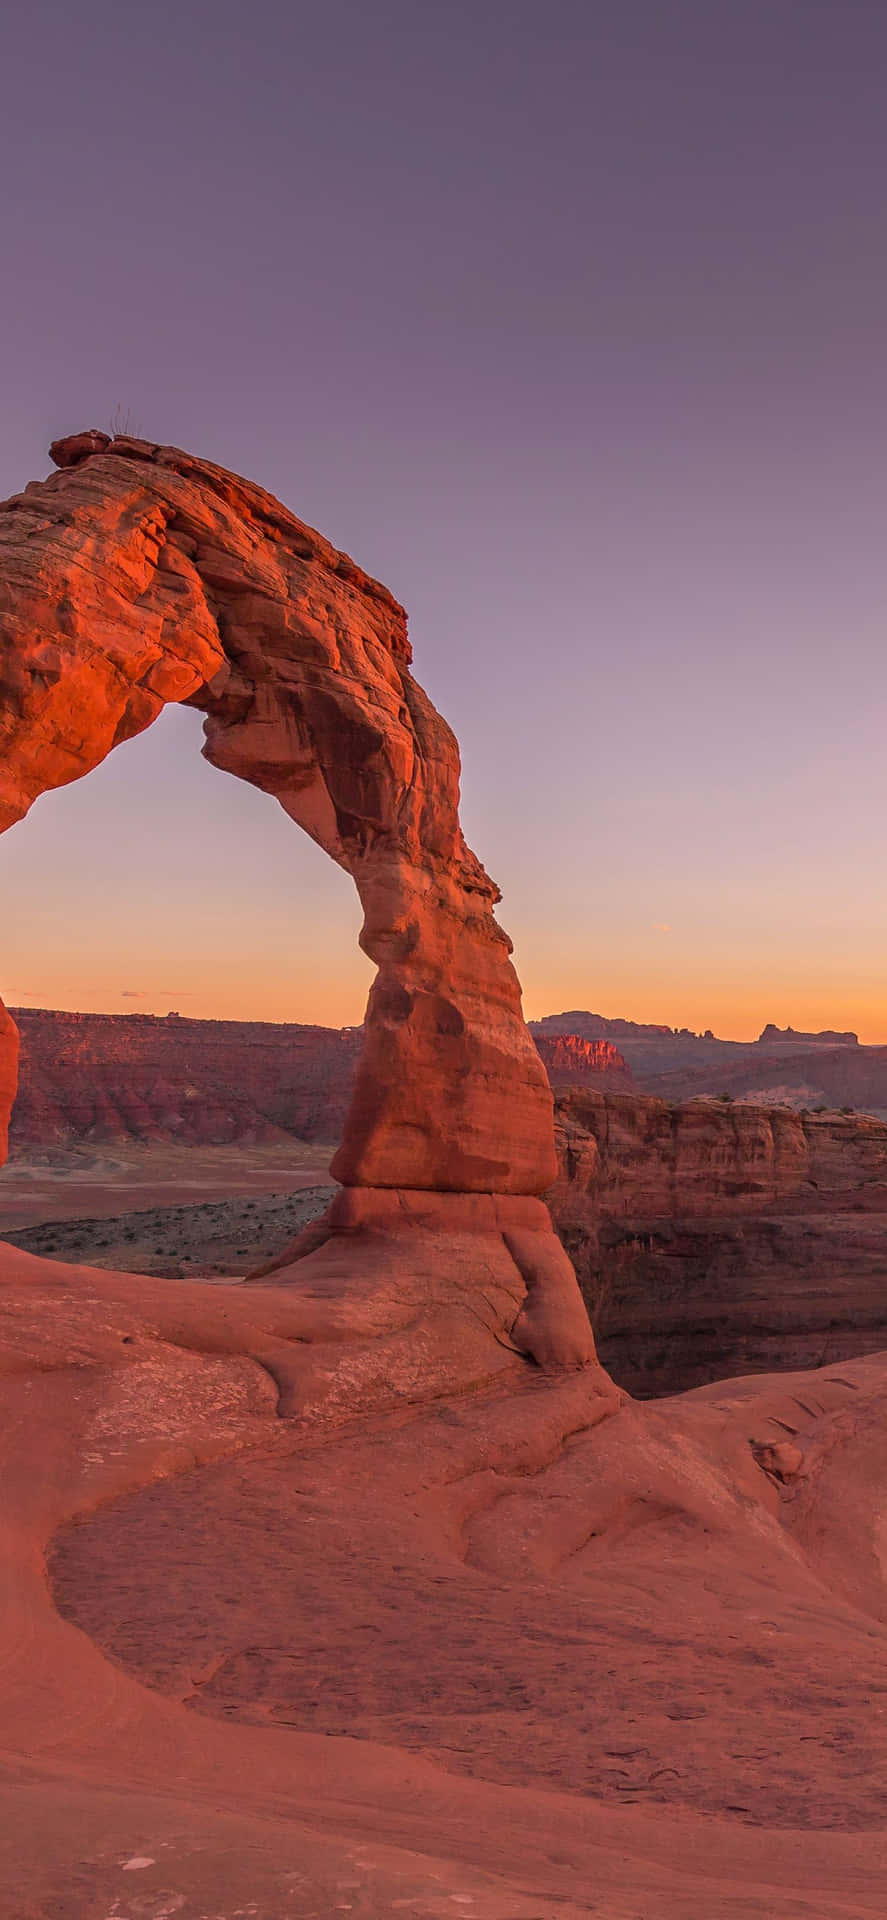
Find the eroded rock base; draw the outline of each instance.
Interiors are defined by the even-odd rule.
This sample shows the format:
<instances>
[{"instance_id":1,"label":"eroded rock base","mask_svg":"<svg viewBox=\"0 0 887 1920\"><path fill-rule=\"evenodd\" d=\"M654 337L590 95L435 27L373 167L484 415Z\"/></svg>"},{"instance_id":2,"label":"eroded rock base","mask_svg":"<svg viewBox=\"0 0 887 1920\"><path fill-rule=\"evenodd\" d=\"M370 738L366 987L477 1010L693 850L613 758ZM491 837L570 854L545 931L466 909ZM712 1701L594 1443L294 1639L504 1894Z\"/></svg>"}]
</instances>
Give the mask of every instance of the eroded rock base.
<instances>
[{"instance_id":1,"label":"eroded rock base","mask_svg":"<svg viewBox=\"0 0 887 1920\"><path fill-rule=\"evenodd\" d=\"M554 1231L547 1207L538 1198L490 1193L432 1193L424 1190L347 1187L338 1192L326 1212L252 1277L257 1280L274 1275L278 1284L293 1284L319 1302L335 1296L344 1332L353 1313L366 1315L370 1295L383 1322L391 1310L391 1293L402 1311L405 1286L421 1312L424 1295L433 1300L439 1275L446 1274L445 1288L462 1290L476 1274L476 1308L483 1313L485 1303L500 1320L498 1336L547 1371L580 1368L597 1363L592 1330L572 1265Z\"/></svg>"}]
</instances>

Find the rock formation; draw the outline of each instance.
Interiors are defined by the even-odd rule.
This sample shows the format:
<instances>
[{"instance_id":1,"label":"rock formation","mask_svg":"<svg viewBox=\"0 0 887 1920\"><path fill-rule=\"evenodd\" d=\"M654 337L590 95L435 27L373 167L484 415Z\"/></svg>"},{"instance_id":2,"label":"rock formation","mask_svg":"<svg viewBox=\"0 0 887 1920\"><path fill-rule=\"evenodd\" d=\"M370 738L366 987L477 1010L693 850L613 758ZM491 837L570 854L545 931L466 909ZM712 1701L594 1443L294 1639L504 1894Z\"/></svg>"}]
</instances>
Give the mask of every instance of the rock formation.
<instances>
[{"instance_id":1,"label":"rock formation","mask_svg":"<svg viewBox=\"0 0 887 1920\"><path fill-rule=\"evenodd\" d=\"M813 1367L882 1349L887 1343L887 1124L858 1114L811 1114L700 1101L677 1106L635 1093L629 1096L585 1089L561 1096L556 1109L561 1173L548 1201L592 1308L601 1357L617 1381L633 1393L658 1394L685 1390L712 1380L769 1369Z\"/></svg>"},{"instance_id":2,"label":"rock formation","mask_svg":"<svg viewBox=\"0 0 887 1920\"><path fill-rule=\"evenodd\" d=\"M628 1090L632 1084L631 1072L621 1052L608 1040L592 1040L570 1034L549 1036L536 1035L537 1049L545 1065L551 1087L555 1094L568 1089L589 1085L604 1086L614 1090Z\"/></svg>"},{"instance_id":3,"label":"rock formation","mask_svg":"<svg viewBox=\"0 0 887 1920\"><path fill-rule=\"evenodd\" d=\"M104 1014L11 1008L20 1038L18 1089L10 1134L10 1151L19 1153L43 1147L134 1141L197 1144L259 1143L291 1137L335 1146L341 1141L363 1039L362 1028L339 1029L303 1024L192 1019L178 1015ZM613 1044L569 1038L536 1041L554 1093L590 1085L623 1091L631 1087L631 1073Z\"/></svg>"},{"instance_id":4,"label":"rock formation","mask_svg":"<svg viewBox=\"0 0 887 1920\"><path fill-rule=\"evenodd\" d=\"M858 1035L852 1031L822 1030L815 1032L804 1032L793 1029L790 1025L783 1029L771 1022L765 1025L759 1037L759 1044L766 1045L775 1043L790 1045L795 1048L800 1044L822 1044L832 1046L859 1046Z\"/></svg>"},{"instance_id":5,"label":"rock formation","mask_svg":"<svg viewBox=\"0 0 887 1920\"><path fill-rule=\"evenodd\" d=\"M861 1045L853 1032L802 1033L767 1025L756 1042L721 1040L707 1030L704 1034L604 1017L590 1012L572 1011L529 1023L537 1042L571 1034L591 1040L608 1039L617 1043L639 1089L676 1103L707 1094L726 1095L764 1105L787 1105L795 1108L850 1105L887 1118L887 1045Z\"/></svg>"},{"instance_id":6,"label":"rock formation","mask_svg":"<svg viewBox=\"0 0 887 1920\"><path fill-rule=\"evenodd\" d=\"M341 1169L348 1178L317 1245L260 1286L188 1284L71 1268L0 1245L0 1723L0 1912L13 1916L293 1915L469 1912L479 1920L648 1914L669 1920L871 1920L884 1913L884 1654L883 1460L887 1412L884 1357L775 1381L738 1381L665 1406L629 1405L597 1366L542 1380L523 1361L588 1358L588 1326L534 1186L552 1170L550 1094L521 1024L516 982L492 917L492 889L457 836L454 748L380 634L386 603L312 551L304 561L286 516L277 557L254 490L176 455L87 435L61 449L62 481L31 491L0 571L6 627L0 669L9 715L4 772L8 818L46 784L71 779L188 686L209 713L212 757L268 787L359 878L381 974ZM297 560L311 579L267 593L253 579L295 578Z\"/></svg>"},{"instance_id":7,"label":"rock formation","mask_svg":"<svg viewBox=\"0 0 887 1920\"><path fill-rule=\"evenodd\" d=\"M480 1279L436 1329L446 1388L427 1393L429 1322L390 1328L372 1343L344 1342L339 1418L305 1397L317 1356L302 1338L306 1304L293 1286L223 1287L64 1268L0 1245L0 1725L0 1912L5 1920L191 1920L239 1913L260 1920L467 1914L483 1920L789 1920L881 1920L887 1899L883 1785L887 1754L883 1464L887 1427L884 1356L802 1375L739 1381L671 1401L621 1404L594 1367L554 1380L539 1378L496 1335L495 1295L514 1264ZM486 1379L466 1370L485 1342ZM368 1374L371 1345L385 1362Z\"/></svg>"},{"instance_id":8,"label":"rock formation","mask_svg":"<svg viewBox=\"0 0 887 1920\"><path fill-rule=\"evenodd\" d=\"M498 891L463 839L458 820L459 760L455 738L411 675L405 615L390 593L258 487L173 448L93 433L58 442L51 451L60 472L5 503L0 512L0 830L23 816L37 795L88 773L116 745L146 728L167 701L188 701L206 713L206 757L269 793L354 878L365 913L360 943L379 968L367 1009L364 1049L334 1175L349 1188L502 1196L490 1219L505 1220L507 1195L514 1197L514 1256L529 1279L534 1329L549 1280L552 1312L537 1346L549 1359L557 1347L555 1319L564 1316L563 1361L584 1364L594 1353L577 1294L568 1301L562 1256L539 1205L528 1256L523 1197L543 1193L555 1175L551 1090L523 1020L509 941L493 917ZM355 1200L347 1229L354 1234L361 1209ZM366 1218L377 1219L371 1192Z\"/></svg>"}]
</instances>

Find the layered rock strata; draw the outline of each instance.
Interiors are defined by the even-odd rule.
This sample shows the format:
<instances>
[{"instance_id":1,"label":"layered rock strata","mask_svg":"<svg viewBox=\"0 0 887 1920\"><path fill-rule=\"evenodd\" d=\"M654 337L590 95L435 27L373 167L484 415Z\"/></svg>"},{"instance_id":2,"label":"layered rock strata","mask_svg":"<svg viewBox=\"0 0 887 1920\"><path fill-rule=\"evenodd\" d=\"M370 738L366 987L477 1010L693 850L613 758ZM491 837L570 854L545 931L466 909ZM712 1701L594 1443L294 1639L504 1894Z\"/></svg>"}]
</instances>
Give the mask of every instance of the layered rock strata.
<instances>
[{"instance_id":1,"label":"layered rock strata","mask_svg":"<svg viewBox=\"0 0 887 1920\"><path fill-rule=\"evenodd\" d=\"M341 1141L363 1039L362 1028L338 1029L306 1024L194 1019L178 1015L106 1014L11 1008L20 1038L18 1088L10 1138L10 1151L88 1143L256 1144L290 1137L335 1145ZM569 1037L536 1041L554 1093L592 1085L620 1091L631 1086L631 1074L615 1046Z\"/></svg>"},{"instance_id":2,"label":"layered rock strata","mask_svg":"<svg viewBox=\"0 0 887 1920\"><path fill-rule=\"evenodd\" d=\"M12 1008L21 1043L17 1094L10 1137L11 1152L81 1144L172 1143L183 1145L259 1144L293 1138L332 1145L340 1142L363 1038L361 1029L335 1029L312 1025L65 1012Z\"/></svg>"},{"instance_id":3,"label":"layered rock strata","mask_svg":"<svg viewBox=\"0 0 887 1920\"><path fill-rule=\"evenodd\" d=\"M543 1036L536 1034L535 1044L546 1069L551 1087L555 1094L589 1085L627 1091L632 1087L632 1074L624 1057L617 1047L607 1040L592 1040L575 1035Z\"/></svg>"},{"instance_id":4,"label":"layered rock strata","mask_svg":"<svg viewBox=\"0 0 887 1920\"><path fill-rule=\"evenodd\" d=\"M269 793L355 880L365 914L360 943L379 969L367 1008L364 1047L333 1175L347 1186L419 1191L537 1195L555 1176L551 1090L523 1019L510 942L493 917L499 892L463 839L458 818L460 762L455 738L411 674L405 613L388 591L258 487L174 448L93 433L58 442L51 451L60 472L6 502L0 511L0 830L21 818L37 795L88 773L116 745L146 728L167 701L188 701L206 714L206 758ZM563 1356L571 1364L592 1357L590 1334ZM549 1232L553 1293L560 1298L559 1251Z\"/></svg>"},{"instance_id":5,"label":"layered rock strata","mask_svg":"<svg viewBox=\"0 0 887 1920\"><path fill-rule=\"evenodd\" d=\"M694 1101L674 1108L653 1097L585 1091L561 1097L556 1111L561 1173L548 1200L594 1316L602 1358L619 1382L637 1395L679 1391L722 1377L776 1368L820 1366L887 1346L887 1124L863 1115L811 1114Z\"/></svg>"}]
</instances>

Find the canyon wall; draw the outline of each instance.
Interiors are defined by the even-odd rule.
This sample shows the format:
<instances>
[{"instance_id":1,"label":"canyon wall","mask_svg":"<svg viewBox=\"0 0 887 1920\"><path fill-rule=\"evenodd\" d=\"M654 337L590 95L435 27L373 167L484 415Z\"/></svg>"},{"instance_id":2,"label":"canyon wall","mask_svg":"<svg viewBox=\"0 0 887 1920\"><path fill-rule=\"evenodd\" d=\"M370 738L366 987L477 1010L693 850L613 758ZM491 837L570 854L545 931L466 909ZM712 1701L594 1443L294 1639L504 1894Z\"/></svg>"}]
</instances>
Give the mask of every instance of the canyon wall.
<instances>
[{"instance_id":1,"label":"canyon wall","mask_svg":"<svg viewBox=\"0 0 887 1920\"><path fill-rule=\"evenodd\" d=\"M887 1124L864 1115L810 1114L701 1101L672 1106L651 1096L586 1092L563 1095L556 1106L560 1175L548 1198L556 1225L579 1275L594 1320L601 1357L620 1383L636 1394L671 1392L742 1373L819 1365L887 1347Z\"/></svg>"},{"instance_id":2,"label":"canyon wall","mask_svg":"<svg viewBox=\"0 0 887 1920\"><path fill-rule=\"evenodd\" d=\"M13 1009L21 1044L19 1085L9 1143L14 1154L54 1146L132 1141L249 1145L292 1137L334 1145L341 1139L362 1041L362 1030L288 1024L89 1014Z\"/></svg>"}]
</instances>

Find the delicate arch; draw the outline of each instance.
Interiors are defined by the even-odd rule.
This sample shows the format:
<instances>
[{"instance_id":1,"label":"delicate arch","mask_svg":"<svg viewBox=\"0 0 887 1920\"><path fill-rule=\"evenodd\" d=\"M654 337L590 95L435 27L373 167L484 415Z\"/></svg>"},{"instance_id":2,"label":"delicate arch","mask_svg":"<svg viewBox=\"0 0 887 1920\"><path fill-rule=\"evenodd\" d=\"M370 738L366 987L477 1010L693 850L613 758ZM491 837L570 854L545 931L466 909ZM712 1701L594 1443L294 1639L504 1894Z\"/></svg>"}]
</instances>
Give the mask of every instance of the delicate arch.
<instances>
[{"instance_id":1,"label":"delicate arch","mask_svg":"<svg viewBox=\"0 0 887 1920\"><path fill-rule=\"evenodd\" d=\"M493 916L498 891L464 841L458 819L460 764L455 737L412 676L405 614L387 590L258 487L177 449L91 432L57 443L50 451L60 471L4 503L0 511L0 832L24 815L36 796L91 771L113 747L147 727L167 701L186 701L206 713L206 758L266 791L355 879L365 915L360 943L379 968L367 1007L365 1044L335 1175L346 1186L533 1195L549 1186L555 1174L551 1090L523 1020L510 943ZM14 1027L0 1017L0 1144L14 1084Z\"/></svg>"}]
</instances>

